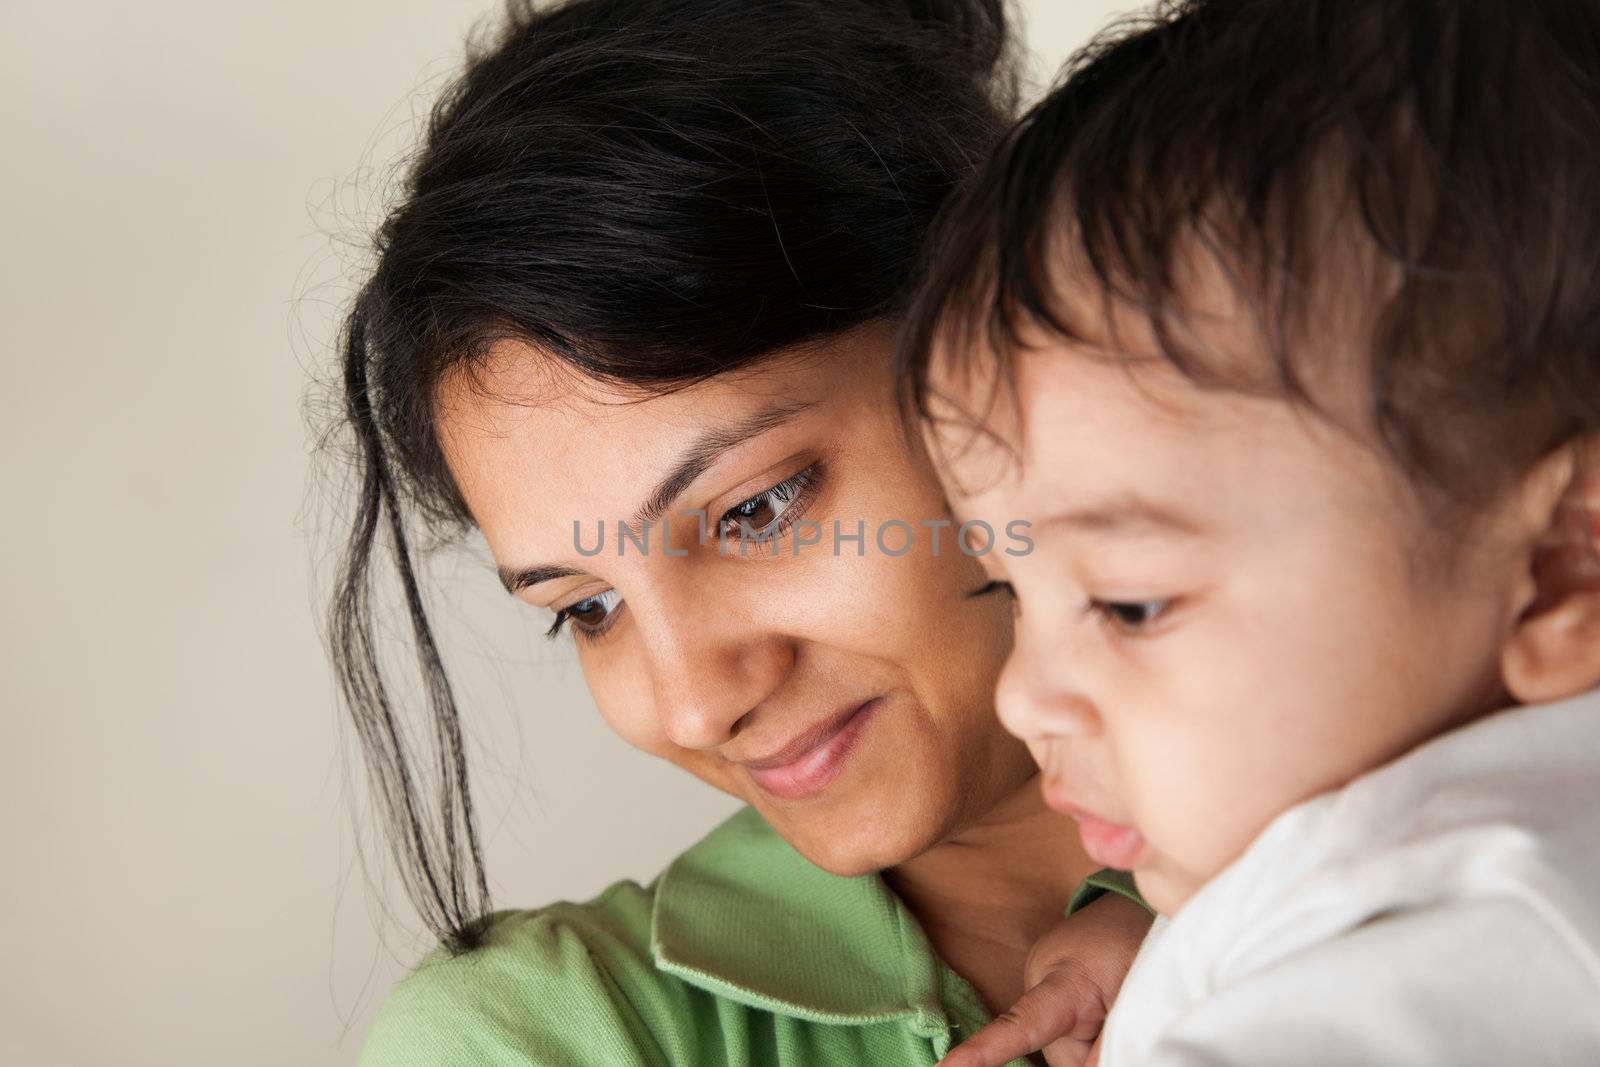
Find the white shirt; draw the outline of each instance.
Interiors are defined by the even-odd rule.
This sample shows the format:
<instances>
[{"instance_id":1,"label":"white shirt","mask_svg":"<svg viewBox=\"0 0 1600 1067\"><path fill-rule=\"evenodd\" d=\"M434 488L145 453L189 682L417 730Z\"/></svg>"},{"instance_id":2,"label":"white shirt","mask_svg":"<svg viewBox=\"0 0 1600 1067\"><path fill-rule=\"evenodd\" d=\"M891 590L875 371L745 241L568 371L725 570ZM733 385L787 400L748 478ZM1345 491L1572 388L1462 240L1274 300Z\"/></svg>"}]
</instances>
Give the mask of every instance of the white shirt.
<instances>
[{"instance_id":1,"label":"white shirt","mask_svg":"<svg viewBox=\"0 0 1600 1067\"><path fill-rule=\"evenodd\" d=\"M1173 918L1157 920L1120 993L1102 1038L1101 1067L1386 1067L1390 1065L1600 1067L1600 695L1599 691L1563 703L1505 710L1428 742L1396 761L1285 812L1268 825L1241 857L1204 886Z\"/></svg>"}]
</instances>

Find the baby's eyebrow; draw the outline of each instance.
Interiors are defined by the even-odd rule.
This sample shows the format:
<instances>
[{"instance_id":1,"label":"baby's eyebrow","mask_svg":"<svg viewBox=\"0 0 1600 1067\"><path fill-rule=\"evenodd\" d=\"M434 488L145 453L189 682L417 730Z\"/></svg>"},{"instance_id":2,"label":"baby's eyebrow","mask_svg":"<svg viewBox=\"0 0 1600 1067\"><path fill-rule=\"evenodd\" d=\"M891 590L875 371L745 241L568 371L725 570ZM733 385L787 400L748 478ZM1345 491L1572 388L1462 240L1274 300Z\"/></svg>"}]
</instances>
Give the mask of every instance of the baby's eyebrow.
<instances>
[{"instance_id":1,"label":"baby's eyebrow","mask_svg":"<svg viewBox=\"0 0 1600 1067\"><path fill-rule=\"evenodd\" d=\"M1207 526L1196 518L1174 507L1134 493L1126 493L1074 505L1066 510L1049 513L1037 524L1046 527L1065 527L1081 532L1099 535L1155 534L1189 537L1199 537L1207 532Z\"/></svg>"}]
</instances>

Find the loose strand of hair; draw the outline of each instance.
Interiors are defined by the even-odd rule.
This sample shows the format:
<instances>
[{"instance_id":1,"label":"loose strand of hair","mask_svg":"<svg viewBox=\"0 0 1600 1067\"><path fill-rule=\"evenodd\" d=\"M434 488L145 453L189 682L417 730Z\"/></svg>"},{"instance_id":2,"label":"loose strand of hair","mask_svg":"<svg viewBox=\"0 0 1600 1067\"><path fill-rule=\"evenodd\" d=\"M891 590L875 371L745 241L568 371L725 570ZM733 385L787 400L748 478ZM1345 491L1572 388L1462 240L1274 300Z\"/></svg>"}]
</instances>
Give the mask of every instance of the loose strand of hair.
<instances>
[{"instance_id":1,"label":"loose strand of hair","mask_svg":"<svg viewBox=\"0 0 1600 1067\"><path fill-rule=\"evenodd\" d=\"M364 316L359 306L350 316L343 345L347 415L354 428L364 468L356 518L346 548L331 610L330 639L341 691L362 746L374 799L394 832L388 836L403 882L425 925L453 952L467 951L480 941L491 903L469 787L457 705L434 640L415 575L399 497L389 472L381 434L373 415L366 369L368 357ZM386 512L394 565L400 578L432 718L439 792L436 827L443 829L442 843L430 829L419 792L416 760L388 693L373 628L371 594L372 552Z\"/></svg>"}]
</instances>

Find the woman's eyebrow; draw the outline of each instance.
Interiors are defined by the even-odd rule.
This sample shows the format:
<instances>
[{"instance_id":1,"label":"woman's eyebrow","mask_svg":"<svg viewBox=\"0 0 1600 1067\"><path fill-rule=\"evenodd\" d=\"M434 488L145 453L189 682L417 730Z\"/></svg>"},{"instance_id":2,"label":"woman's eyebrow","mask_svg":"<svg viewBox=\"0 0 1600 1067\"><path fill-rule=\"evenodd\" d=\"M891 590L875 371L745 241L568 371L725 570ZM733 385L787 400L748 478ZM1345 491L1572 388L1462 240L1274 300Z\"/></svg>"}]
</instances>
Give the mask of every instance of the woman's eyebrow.
<instances>
[{"instance_id":1,"label":"woman's eyebrow","mask_svg":"<svg viewBox=\"0 0 1600 1067\"><path fill-rule=\"evenodd\" d=\"M638 528L658 520L679 496L727 451L786 422L815 405L815 400L785 402L762 409L726 424L705 430L692 441L666 476L661 479L631 519L632 527ZM581 576L587 572L570 566L555 564L540 564L520 567L504 566L496 569L503 586L513 595L528 587L559 578Z\"/></svg>"},{"instance_id":2,"label":"woman's eyebrow","mask_svg":"<svg viewBox=\"0 0 1600 1067\"><path fill-rule=\"evenodd\" d=\"M757 411L725 425L708 429L699 435L684 451L678 462L656 486L633 516L631 523L636 529L659 519L679 496L727 451L790 420L800 413L815 405L815 401L788 401Z\"/></svg>"},{"instance_id":3,"label":"woman's eyebrow","mask_svg":"<svg viewBox=\"0 0 1600 1067\"><path fill-rule=\"evenodd\" d=\"M496 570L501 582L509 593L514 596L522 589L559 578L581 576L584 572L575 568L561 565L537 565L521 568L501 567Z\"/></svg>"}]
</instances>

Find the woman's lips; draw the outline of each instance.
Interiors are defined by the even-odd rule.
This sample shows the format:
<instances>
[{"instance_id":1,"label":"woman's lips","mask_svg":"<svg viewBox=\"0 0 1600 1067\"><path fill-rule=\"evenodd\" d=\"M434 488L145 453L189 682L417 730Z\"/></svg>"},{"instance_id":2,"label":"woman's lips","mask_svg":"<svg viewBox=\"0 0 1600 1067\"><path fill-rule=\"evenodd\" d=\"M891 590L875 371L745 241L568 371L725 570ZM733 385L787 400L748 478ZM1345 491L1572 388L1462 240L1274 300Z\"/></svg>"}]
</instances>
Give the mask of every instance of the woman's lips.
<instances>
[{"instance_id":1,"label":"woman's lips","mask_svg":"<svg viewBox=\"0 0 1600 1067\"><path fill-rule=\"evenodd\" d=\"M774 756L743 764L753 782L769 794L785 800L804 799L818 794L836 777L881 701L875 697L793 741Z\"/></svg>"}]
</instances>

